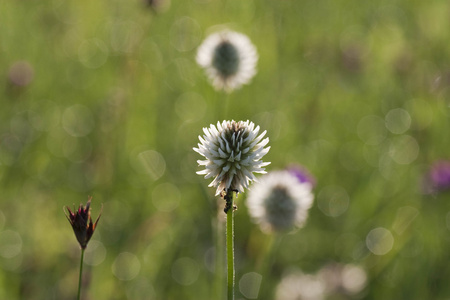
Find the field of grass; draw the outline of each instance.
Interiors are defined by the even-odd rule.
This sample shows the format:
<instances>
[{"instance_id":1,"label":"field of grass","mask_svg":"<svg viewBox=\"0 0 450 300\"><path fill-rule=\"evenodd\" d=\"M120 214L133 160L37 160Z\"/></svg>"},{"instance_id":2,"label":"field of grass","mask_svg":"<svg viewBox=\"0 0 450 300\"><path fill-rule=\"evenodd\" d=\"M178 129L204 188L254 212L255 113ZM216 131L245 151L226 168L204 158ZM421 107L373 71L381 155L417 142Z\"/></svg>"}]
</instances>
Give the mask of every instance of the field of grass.
<instances>
[{"instance_id":1,"label":"field of grass","mask_svg":"<svg viewBox=\"0 0 450 300\"><path fill-rule=\"evenodd\" d=\"M196 174L199 155L193 151L204 128L223 120L250 120L268 132L270 150L263 160L270 161L269 172L295 164L305 166L316 179L315 199L305 228L276 236L265 234L251 221L245 204L246 193L239 194L235 216L236 299L272 299L283 277L301 272L311 281L302 284L305 300L332 299L450 299L450 192L423 193L423 180L434 161L450 159L450 1L267 0L160 0L165 6L157 11L142 1L0 0L0 299L76 299L80 250L62 207L77 206L92 196L92 218L102 212L98 227L86 251L83 293L86 299L184 299L219 299L220 287L214 267L214 251L218 236L217 223L217 199L214 188L208 188L209 181ZM195 60L197 47L208 34L225 27L247 35L259 51L258 72L250 84L228 94L215 90ZM361 283L357 290L333 289L323 278L329 273L338 282L347 280L332 270L355 265L361 270L349 283ZM317 285L328 291L324 298L315 295Z\"/></svg>"}]
</instances>

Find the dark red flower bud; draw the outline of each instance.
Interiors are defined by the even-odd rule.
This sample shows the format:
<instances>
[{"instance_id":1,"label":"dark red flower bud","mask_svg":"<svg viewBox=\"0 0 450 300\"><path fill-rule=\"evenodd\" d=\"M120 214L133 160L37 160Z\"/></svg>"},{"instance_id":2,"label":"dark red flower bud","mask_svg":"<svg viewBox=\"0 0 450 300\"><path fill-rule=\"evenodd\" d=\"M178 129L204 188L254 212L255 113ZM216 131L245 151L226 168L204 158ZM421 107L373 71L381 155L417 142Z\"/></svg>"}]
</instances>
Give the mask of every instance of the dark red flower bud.
<instances>
[{"instance_id":1,"label":"dark red flower bud","mask_svg":"<svg viewBox=\"0 0 450 300\"><path fill-rule=\"evenodd\" d=\"M92 197L89 197L88 202L84 208L81 203L77 211L72 212L70 208L66 206L67 211L66 216L72 226L76 237L82 249L85 249L94 232L101 215L101 211L95 223L93 223L91 218L90 211L90 205Z\"/></svg>"}]
</instances>

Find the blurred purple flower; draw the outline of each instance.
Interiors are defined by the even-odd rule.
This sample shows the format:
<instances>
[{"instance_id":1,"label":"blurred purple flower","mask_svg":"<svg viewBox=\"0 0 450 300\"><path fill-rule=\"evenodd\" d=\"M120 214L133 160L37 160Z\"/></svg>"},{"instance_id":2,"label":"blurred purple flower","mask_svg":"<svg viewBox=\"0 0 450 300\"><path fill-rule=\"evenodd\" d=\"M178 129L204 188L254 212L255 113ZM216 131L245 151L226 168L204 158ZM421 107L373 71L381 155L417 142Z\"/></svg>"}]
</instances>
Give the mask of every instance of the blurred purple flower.
<instances>
[{"instance_id":1,"label":"blurred purple flower","mask_svg":"<svg viewBox=\"0 0 450 300\"><path fill-rule=\"evenodd\" d=\"M149 7L156 13L161 13L166 11L170 8L171 2L170 0L144 0L144 4Z\"/></svg>"},{"instance_id":2,"label":"blurred purple flower","mask_svg":"<svg viewBox=\"0 0 450 300\"><path fill-rule=\"evenodd\" d=\"M425 178L425 187L424 185L425 193L429 194L445 190L450 189L450 161L441 160L433 163L428 173Z\"/></svg>"},{"instance_id":3,"label":"blurred purple flower","mask_svg":"<svg viewBox=\"0 0 450 300\"><path fill-rule=\"evenodd\" d=\"M310 183L312 187L315 187L316 183L315 179L311 174L305 167L297 165L291 165L286 168L287 171L293 175L302 183L306 182Z\"/></svg>"},{"instance_id":4,"label":"blurred purple flower","mask_svg":"<svg viewBox=\"0 0 450 300\"><path fill-rule=\"evenodd\" d=\"M72 226L76 237L82 249L85 249L94 232L101 215L101 211L95 223L93 223L91 218L90 211L90 205L92 197L89 197L88 202L84 208L81 203L77 211L72 212L69 207L65 207L67 210L66 216Z\"/></svg>"},{"instance_id":5,"label":"blurred purple flower","mask_svg":"<svg viewBox=\"0 0 450 300\"><path fill-rule=\"evenodd\" d=\"M11 65L11 66L8 72L8 78L11 85L23 87L29 85L32 81L34 77L34 70L31 64L26 61L18 61Z\"/></svg>"}]
</instances>

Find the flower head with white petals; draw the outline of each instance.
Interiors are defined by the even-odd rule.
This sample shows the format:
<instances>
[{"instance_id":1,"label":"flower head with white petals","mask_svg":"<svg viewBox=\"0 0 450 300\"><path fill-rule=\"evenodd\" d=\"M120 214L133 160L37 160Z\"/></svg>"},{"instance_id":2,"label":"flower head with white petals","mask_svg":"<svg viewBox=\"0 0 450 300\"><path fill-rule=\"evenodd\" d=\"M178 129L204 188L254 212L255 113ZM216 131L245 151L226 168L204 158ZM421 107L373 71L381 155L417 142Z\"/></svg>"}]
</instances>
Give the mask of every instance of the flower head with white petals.
<instances>
[{"instance_id":1,"label":"flower head with white petals","mask_svg":"<svg viewBox=\"0 0 450 300\"><path fill-rule=\"evenodd\" d=\"M308 211L312 205L314 197L312 193L312 185L308 182L300 182L297 177L288 171L274 171L260 178L259 182L253 185L250 191L246 202L247 204L249 213L256 223L259 223L263 231L284 231L289 230L295 227L301 228L306 221L308 215Z\"/></svg>"},{"instance_id":2,"label":"flower head with white petals","mask_svg":"<svg viewBox=\"0 0 450 300\"><path fill-rule=\"evenodd\" d=\"M205 175L205 178L215 178L209 185L211 187L216 187L216 196L225 191L234 190L238 192L243 192L245 188L248 188L249 183L256 180L254 173L266 173L263 168L271 162L262 162L262 157L268 153L270 147L263 148L269 143L269 138L264 138L266 131L259 134L260 127L249 121L242 121L236 122L234 120L230 121L217 122L217 127L211 124L209 128L203 128L204 135L199 137L200 142L197 148L192 148L198 153L206 158L205 160L197 160L198 164L205 167L205 169L196 173L200 175Z\"/></svg>"},{"instance_id":3,"label":"flower head with white petals","mask_svg":"<svg viewBox=\"0 0 450 300\"><path fill-rule=\"evenodd\" d=\"M240 88L243 84L247 84L256 73L256 64L258 60L258 55L255 47L246 35L231 31L224 31L212 34L205 39L203 43L199 46L196 58L198 64L205 69L207 74L213 85L218 90L224 90L228 92Z\"/></svg>"}]
</instances>

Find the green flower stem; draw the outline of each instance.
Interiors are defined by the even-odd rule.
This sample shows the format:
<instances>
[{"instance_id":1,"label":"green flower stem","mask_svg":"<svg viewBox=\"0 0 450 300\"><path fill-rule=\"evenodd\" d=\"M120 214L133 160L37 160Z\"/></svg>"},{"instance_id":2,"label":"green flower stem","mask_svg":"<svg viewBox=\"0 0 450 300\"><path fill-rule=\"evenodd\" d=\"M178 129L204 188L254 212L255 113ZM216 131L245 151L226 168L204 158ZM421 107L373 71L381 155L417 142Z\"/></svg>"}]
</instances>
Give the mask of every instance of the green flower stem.
<instances>
[{"instance_id":1,"label":"green flower stem","mask_svg":"<svg viewBox=\"0 0 450 300\"><path fill-rule=\"evenodd\" d=\"M227 222L226 227L226 235L227 257L227 300L234 300L235 273L234 262L234 219L233 196L233 191L228 190L226 196L225 195L226 205Z\"/></svg>"},{"instance_id":2,"label":"green flower stem","mask_svg":"<svg viewBox=\"0 0 450 300\"><path fill-rule=\"evenodd\" d=\"M224 108L220 111L222 112L223 110L224 114L224 119L227 118L230 105L231 97L229 92L224 92L222 98L223 103L224 101ZM218 105L221 106L223 105ZM220 120L220 117L219 118Z\"/></svg>"},{"instance_id":3,"label":"green flower stem","mask_svg":"<svg viewBox=\"0 0 450 300\"><path fill-rule=\"evenodd\" d=\"M77 299L80 300L81 298L81 294L82 276L83 263L85 248L83 248L82 247L81 252L80 266L79 277L78 294Z\"/></svg>"}]
</instances>

